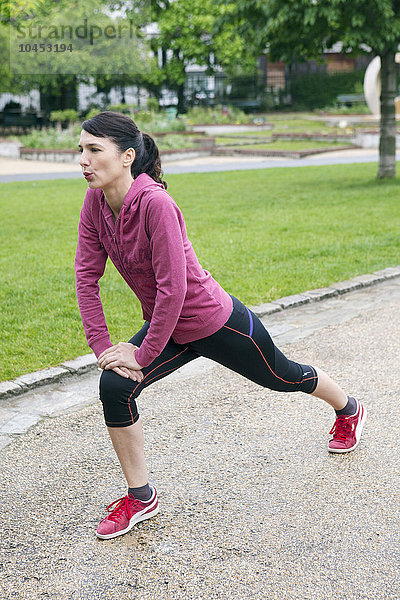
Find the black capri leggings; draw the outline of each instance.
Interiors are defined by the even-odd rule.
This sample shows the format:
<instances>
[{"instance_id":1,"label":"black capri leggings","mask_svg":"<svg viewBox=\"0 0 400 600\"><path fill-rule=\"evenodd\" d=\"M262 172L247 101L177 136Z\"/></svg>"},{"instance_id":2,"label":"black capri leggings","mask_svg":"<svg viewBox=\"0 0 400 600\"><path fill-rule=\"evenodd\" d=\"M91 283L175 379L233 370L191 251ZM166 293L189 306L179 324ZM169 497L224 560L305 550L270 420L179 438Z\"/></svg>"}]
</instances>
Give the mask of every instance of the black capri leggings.
<instances>
[{"instance_id":1,"label":"black capri leggings","mask_svg":"<svg viewBox=\"0 0 400 600\"><path fill-rule=\"evenodd\" d=\"M315 390L318 380L317 373L313 367L288 360L274 344L269 334L259 319L237 299L233 297L233 310L226 324L213 335L182 345L175 343L171 338L162 352L148 367L143 368L144 379L139 383L121 376L110 370L104 370L100 379L100 396L103 406L106 425L110 427L123 427L131 425L137 421L139 416L135 400L143 389L200 356L209 358L227 367L260 385L278 391L302 391L310 394ZM140 347L150 325L146 322L142 328L129 342Z\"/></svg>"}]
</instances>

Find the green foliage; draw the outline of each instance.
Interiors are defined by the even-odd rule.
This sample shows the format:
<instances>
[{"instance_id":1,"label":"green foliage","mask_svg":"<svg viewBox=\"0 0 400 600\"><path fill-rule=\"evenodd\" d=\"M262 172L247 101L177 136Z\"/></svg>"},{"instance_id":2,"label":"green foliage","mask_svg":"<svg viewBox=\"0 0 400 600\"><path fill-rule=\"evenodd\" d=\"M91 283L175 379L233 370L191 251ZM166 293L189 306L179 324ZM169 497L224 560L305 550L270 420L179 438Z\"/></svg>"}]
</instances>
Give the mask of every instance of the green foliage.
<instances>
[{"instance_id":1,"label":"green foliage","mask_svg":"<svg viewBox=\"0 0 400 600\"><path fill-rule=\"evenodd\" d=\"M166 112L155 113L148 111L139 111L132 116L135 122L141 130L150 133L165 132L182 131L186 131L186 124L184 120L180 118L171 119Z\"/></svg>"},{"instance_id":2,"label":"green foliage","mask_svg":"<svg viewBox=\"0 0 400 600\"><path fill-rule=\"evenodd\" d=\"M373 53L380 55L390 50L397 50L400 37L400 8L397 0L354 0L350 2L343 0L272 0L261 2L257 0L237 0L236 5L235 17L238 28L246 20L245 32L249 40L253 37L253 46L257 46L260 53L268 46L271 58L291 63L295 60L303 60L321 57L324 50L329 49L337 42L342 42L344 52L365 51L367 47L371 48Z\"/></svg>"},{"instance_id":3,"label":"green foliage","mask_svg":"<svg viewBox=\"0 0 400 600\"><path fill-rule=\"evenodd\" d=\"M374 164L288 169L275 169L168 176L169 190L183 211L191 240L201 263L230 292L248 304L255 304L324 285L399 263L400 239L396 232L400 229L400 214L398 208L399 180L380 182L374 180ZM55 365L88 352L76 301L73 268L79 214L86 188L85 182L77 180L2 183L0 203L3 226L0 230L0 374L3 381L34 370ZM112 341L127 340L142 324L140 306L133 293L110 264L101 283L101 294Z\"/></svg>"},{"instance_id":4,"label":"green foliage","mask_svg":"<svg viewBox=\"0 0 400 600\"><path fill-rule=\"evenodd\" d=\"M213 107L193 107L189 109L187 114L185 117L186 122L190 125L195 124L241 124L252 123L254 118L252 115L246 114L238 108L230 106L226 107L218 106Z\"/></svg>"},{"instance_id":5,"label":"green foliage","mask_svg":"<svg viewBox=\"0 0 400 600\"><path fill-rule=\"evenodd\" d=\"M11 61L5 60L0 67L0 77L3 69L7 70L10 83L16 91L19 85L25 89L40 88L42 92L49 92L50 96L56 95L57 87L61 87L63 92L59 101L60 108L66 108L70 105L62 103L66 89L74 87L79 82L88 82L90 75L94 75L106 85L124 85L141 82L153 69L154 59L150 57L148 39L138 33L138 13L132 23L122 16L110 17L114 3L107 0L86 0L82 2L39 0L13 0L11 14L18 17L12 19L7 34L11 33L11 51L9 55ZM73 51L43 51L17 52L18 43L46 44L51 42L65 45L72 44ZM0 45L0 57L7 52L10 43ZM4 36L0 29L0 43ZM14 81L10 75L15 75Z\"/></svg>"},{"instance_id":6,"label":"green foliage","mask_svg":"<svg viewBox=\"0 0 400 600\"><path fill-rule=\"evenodd\" d=\"M106 107L107 110L112 111L118 112L129 115L134 113L135 107L136 106L121 103L119 104L115 104L113 105L111 104ZM99 113L99 109L97 109L98 111ZM85 118L89 118L91 117L87 117Z\"/></svg>"},{"instance_id":7,"label":"green foliage","mask_svg":"<svg viewBox=\"0 0 400 600\"><path fill-rule=\"evenodd\" d=\"M132 106L121 104L123 105L111 105L106 108L109 110L115 110L119 112L123 112L133 119L141 130L151 133L171 131L184 131L186 127L185 121L179 118L171 119L169 115L164 111L157 113L149 110L145 111L134 111L134 107ZM86 114L85 119L89 119L98 114L101 109L97 108L93 108Z\"/></svg>"},{"instance_id":8,"label":"green foliage","mask_svg":"<svg viewBox=\"0 0 400 600\"><path fill-rule=\"evenodd\" d=\"M370 110L366 103L358 103L351 106L328 106L323 108L322 111L328 113L342 115L353 115L370 114Z\"/></svg>"},{"instance_id":9,"label":"green foliage","mask_svg":"<svg viewBox=\"0 0 400 600\"><path fill-rule=\"evenodd\" d=\"M73 109L66 109L64 110L52 111L50 115L50 120L53 122L62 123L67 122L71 123L76 122L79 120L78 112Z\"/></svg>"},{"instance_id":10,"label":"green foliage","mask_svg":"<svg viewBox=\"0 0 400 600\"><path fill-rule=\"evenodd\" d=\"M158 24L160 33L152 42L153 51L160 49L165 53L171 50L172 56L164 61L162 70L166 84L176 88L183 85L186 77L185 72L185 66L191 64L206 65L210 74L214 71L216 65L222 66L226 72L231 73L253 71L256 63L254 51L247 44L236 25L230 18L234 4L216 2L212 0L182 0L178 2L158 0L152 0L153 15Z\"/></svg>"},{"instance_id":11,"label":"green foliage","mask_svg":"<svg viewBox=\"0 0 400 600\"><path fill-rule=\"evenodd\" d=\"M0 20L7 23L13 20L13 21L25 18L27 14L30 14L39 9L43 7L45 0L0 0Z\"/></svg>"},{"instance_id":12,"label":"green foliage","mask_svg":"<svg viewBox=\"0 0 400 600\"><path fill-rule=\"evenodd\" d=\"M333 74L321 73L312 73L298 76L292 79L290 87L290 91L292 99L292 106L299 110L313 110L317 108L322 108L326 106L333 106L337 104L337 96L340 94L348 94L355 93L356 89L356 85L362 82L364 74L360 71L353 71Z\"/></svg>"},{"instance_id":13,"label":"green foliage","mask_svg":"<svg viewBox=\"0 0 400 600\"><path fill-rule=\"evenodd\" d=\"M8 32L8 27L4 25L0 21L0 78L2 91L9 89L12 81L12 79L9 68L9 56L8 39L9 41ZM17 90L18 86L16 82L14 82L13 89Z\"/></svg>"},{"instance_id":14,"label":"green foliage","mask_svg":"<svg viewBox=\"0 0 400 600\"><path fill-rule=\"evenodd\" d=\"M33 130L29 134L21 136L17 139L22 143L24 147L30 148L49 149L76 149L81 128L80 124L77 124L73 130L58 130L53 128L38 130ZM162 150L173 149L180 149L192 147L194 144L191 137L176 134L156 137L157 146ZM156 127L153 122L149 122L150 126ZM173 131L172 126L168 131ZM154 130L149 130L152 134ZM159 127L158 131L162 131Z\"/></svg>"},{"instance_id":15,"label":"green foliage","mask_svg":"<svg viewBox=\"0 0 400 600\"><path fill-rule=\"evenodd\" d=\"M159 103L157 99L152 97L150 97L147 102L147 107L149 111L154 113L159 111Z\"/></svg>"},{"instance_id":16,"label":"green foliage","mask_svg":"<svg viewBox=\"0 0 400 600\"><path fill-rule=\"evenodd\" d=\"M262 75L257 69L254 72L235 76L230 78L229 82L231 86L230 97L233 98L254 98L263 92L265 85L262 79Z\"/></svg>"},{"instance_id":17,"label":"green foliage","mask_svg":"<svg viewBox=\"0 0 400 600\"><path fill-rule=\"evenodd\" d=\"M39 130L33 130L28 134L19 136L19 140L26 148L67 149L76 149L81 129L81 122L76 122L73 127L65 130L61 130L56 128L46 128ZM128 115L134 119L140 129L150 133L182 131L186 131L186 123L181 119L175 119L171 120L165 113L154 114L147 111L141 111L135 114ZM182 136L171 136L167 136L160 139L161 148L174 148L189 147L194 144ZM93 109L86 115L85 119L88 119L100 113L98 109ZM63 114L68 111L58 111Z\"/></svg>"},{"instance_id":18,"label":"green foliage","mask_svg":"<svg viewBox=\"0 0 400 600\"><path fill-rule=\"evenodd\" d=\"M50 128L39 130L32 130L29 134L25 135L19 136L19 140L25 147L30 148L61 149L77 149L78 140L81 129L80 124L75 124L73 129L61 130Z\"/></svg>"},{"instance_id":19,"label":"green foliage","mask_svg":"<svg viewBox=\"0 0 400 600\"><path fill-rule=\"evenodd\" d=\"M162 151L167 150L178 150L188 148L193 148L195 144L190 136L184 135L175 134L171 135L167 135L158 137L155 134L155 140L159 149Z\"/></svg>"},{"instance_id":20,"label":"green foliage","mask_svg":"<svg viewBox=\"0 0 400 600\"><path fill-rule=\"evenodd\" d=\"M237 25L247 18L245 30L248 39L253 32L253 47L258 47L260 53L267 48L271 60L282 60L289 64L299 61L315 58L321 60L324 52L340 42L344 53L369 53L381 57L381 134L379 150L379 164L378 177L394 177L396 168L395 147L395 55L398 49L400 37L400 5L399 0L330 0L270 0L264 3L258 0L237 0L235 17Z\"/></svg>"},{"instance_id":21,"label":"green foliage","mask_svg":"<svg viewBox=\"0 0 400 600\"><path fill-rule=\"evenodd\" d=\"M97 107L93 107L87 112L84 118L84 120L88 120L95 116L101 112L101 109Z\"/></svg>"}]
</instances>

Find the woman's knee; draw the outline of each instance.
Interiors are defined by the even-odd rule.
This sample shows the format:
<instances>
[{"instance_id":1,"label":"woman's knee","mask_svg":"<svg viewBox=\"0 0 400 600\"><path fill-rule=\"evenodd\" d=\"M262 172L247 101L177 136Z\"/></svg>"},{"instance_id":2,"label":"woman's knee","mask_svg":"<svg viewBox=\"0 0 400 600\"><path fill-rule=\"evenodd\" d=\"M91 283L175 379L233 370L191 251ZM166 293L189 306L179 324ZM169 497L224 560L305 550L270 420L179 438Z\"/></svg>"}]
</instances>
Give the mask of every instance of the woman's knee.
<instances>
[{"instance_id":1,"label":"woman's knee","mask_svg":"<svg viewBox=\"0 0 400 600\"><path fill-rule=\"evenodd\" d=\"M314 391L318 381L318 377L315 369L311 366L298 363L291 361L287 361L287 368L283 371L281 370L274 374L270 381L269 385L265 386L275 391L282 392L288 392L301 391L310 394Z\"/></svg>"},{"instance_id":2,"label":"woman's knee","mask_svg":"<svg viewBox=\"0 0 400 600\"><path fill-rule=\"evenodd\" d=\"M100 398L103 403L107 402L107 399L114 397L120 393L121 387L121 380L124 379L112 370L103 370L100 379L99 384Z\"/></svg>"},{"instance_id":3,"label":"woman's knee","mask_svg":"<svg viewBox=\"0 0 400 600\"><path fill-rule=\"evenodd\" d=\"M139 388L138 383L130 379L121 376L111 370L104 370L101 375L99 385L100 399L103 405L105 421L108 426L125 426L136 422L139 416L135 399L138 394L136 388Z\"/></svg>"}]
</instances>

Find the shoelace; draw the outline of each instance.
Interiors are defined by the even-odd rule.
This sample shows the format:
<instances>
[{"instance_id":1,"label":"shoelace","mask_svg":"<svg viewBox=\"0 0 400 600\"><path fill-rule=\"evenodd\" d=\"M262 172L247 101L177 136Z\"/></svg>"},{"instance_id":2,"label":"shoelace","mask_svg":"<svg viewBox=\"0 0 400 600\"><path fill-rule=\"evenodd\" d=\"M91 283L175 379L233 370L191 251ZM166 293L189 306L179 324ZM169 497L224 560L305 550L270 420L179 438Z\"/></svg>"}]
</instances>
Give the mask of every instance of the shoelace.
<instances>
[{"instance_id":1,"label":"shoelace","mask_svg":"<svg viewBox=\"0 0 400 600\"><path fill-rule=\"evenodd\" d=\"M334 425L328 434L333 434L333 439L340 441L346 441L348 435L351 431L351 424L349 418L337 418Z\"/></svg>"},{"instance_id":2,"label":"shoelace","mask_svg":"<svg viewBox=\"0 0 400 600\"><path fill-rule=\"evenodd\" d=\"M111 513L107 518L112 521L117 522L123 513L125 512L127 518L129 521L132 515L130 508L130 504L133 505L137 504L138 502L135 498L129 498L127 495L123 497L114 501L107 507L107 511Z\"/></svg>"}]
</instances>

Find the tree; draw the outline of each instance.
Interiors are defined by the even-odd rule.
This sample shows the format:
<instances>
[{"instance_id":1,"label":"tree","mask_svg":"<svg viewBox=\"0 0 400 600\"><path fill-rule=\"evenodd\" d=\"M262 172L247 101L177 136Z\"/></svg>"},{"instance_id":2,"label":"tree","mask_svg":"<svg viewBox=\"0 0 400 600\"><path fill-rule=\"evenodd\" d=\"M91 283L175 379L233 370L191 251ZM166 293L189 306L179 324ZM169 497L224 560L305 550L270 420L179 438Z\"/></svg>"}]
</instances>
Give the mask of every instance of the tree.
<instances>
[{"instance_id":1,"label":"tree","mask_svg":"<svg viewBox=\"0 0 400 600\"><path fill-rule=\"evenodd\" d=\"M186 77L186 67L191 64L207 67L207 73L211 75L221 66L228 73L237 72L239 64L242 71L255 70L256 58L249 49L236 25L230 19L226 19L223 28L218 27L219 20L225 15L230 15L232 11L231 5L220 4L214 0L178 0L152 0L152 15L158 26L159 33L152 41L153 50L157 52L159 48L163 57L163 63L162 67L165 83L177 91L178 99L178 112L184 112L184 84Z\"/></svg>"},{"instance_id":2,"label":"tree","mask_svg":"<svg viewBox=\"0 0 400 600\"><path fill-rule=\"evenodd\" d=\"M97 77L105 85L111 81L126 85L142 78L152 67L149 45L140 32L142 21L139 14L135 13L135 19L128 20L119 12L114 12L119 3L106 0L88 0L84 2L61 0L12 0L7 9L2 5L0 39L5 38L5 28L10 41L9 60L5 61L9 84L16 91L15 80L26 89L39 88L44 105L47 110L55 109L76 108L78 82L89 82L91 77Z\"/></svg>"},{"instance_id":3,"label":"tree","mask_svg":"<svg viewBox=\"0 0 400 600\"><path fill-rule=\"evenodd\" d=\"M40 5L43 0L0 0L0 73L1 91L7 89L17 93L24 90L24 86L22 82L13 76L9 67L10 63L9 42L10 44L9 30L12 17L15 19L21 19L26 14L32 11Z\"/></svg>"},{"instance_id":4,"label":"tree","mask_svg":"<svg viewBox=\"0 0 400 600\"><path fill-rule=\"evenodd\" d=\"M395 57L400 41L400 0L299 0L239 0L236 4L236 21L247 19L246 35L253 33L253 44L257 45L259 50L268 47L271 58L282 60L290 64L300 59L320 58L325 50L332 48L335 43L342 42L344 52L364 52L373 53L381 58L381 115L378 177L395 177L396 133L395 110L396 74Z\"/></svg>"}]
</instances>

